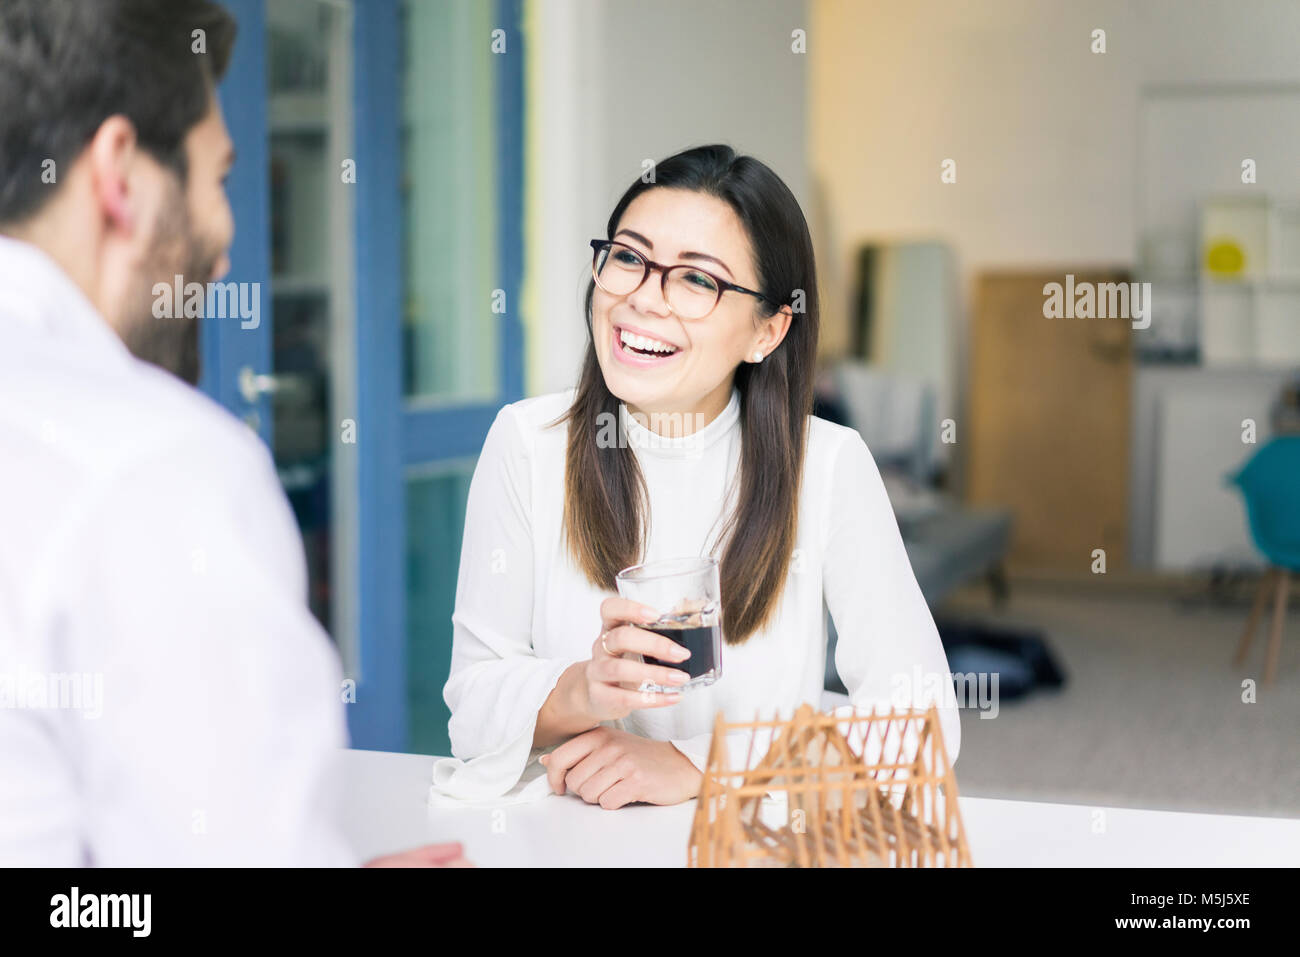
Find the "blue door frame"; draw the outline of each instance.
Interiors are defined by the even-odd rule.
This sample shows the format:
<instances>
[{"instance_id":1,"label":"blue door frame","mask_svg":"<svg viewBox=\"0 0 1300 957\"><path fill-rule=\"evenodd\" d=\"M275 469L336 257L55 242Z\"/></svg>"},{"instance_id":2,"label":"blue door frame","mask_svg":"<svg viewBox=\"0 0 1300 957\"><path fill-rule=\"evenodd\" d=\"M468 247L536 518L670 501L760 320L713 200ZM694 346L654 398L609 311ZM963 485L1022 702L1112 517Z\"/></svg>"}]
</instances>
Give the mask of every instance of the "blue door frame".
<instances>
[{"instance_id":1,"label":"blue door frame","mask_svg":"<svg viewBox=\"0 0 1300 957\"><path fill-rule=\"evenodd\" d=\"M497 59L495 106L500 233L498 239L499 287L506 292L507 313L500 316L500 394L491 401L431 410L409 407L402 393L402 352L404 211L401 196L402 37L400 0L363 0L353 18L355 201L356 429L359 499L359 634L356 699L347 709L353 747L394 751L406 750L409 739L407 664L405 468L477 455L499 406L523 397L523 326L518 313L523 266L524 92L522 0L493 0L510 51ZM265 0L223 0L239 21L239 37L220 93L238 158L227 185L237 224L229 280L260 282L269 291L271 278L266 20ZM238 416L256 412L259 433L269 444L273 420L267 396L248 403L236 384L239 369L250 365L257 373L272 371L271 295L262 295L263 319L258 329L241 329L239 322L205 325L202 342L205 372L200 386Z\"/></svg>"},{"instance_id":2,"label":"blue door frame","mask_svg":"<svg viewBox=\"0 0 1300 957\"><path fill-rule=\"evenodd\" d=\"M272 421L269 395L262 395L252 402L246 401L238 389L238 370L248 366L261 373L271 370L273 306L269 293L271 274L269 170L270 155L267 89L265 8L263 0L224 0L239 24L238 36L219 94L237 156L226 183L236 228L227 281L257 283L264 294L260 296L261 320L257 327L245 329L239 321L228 319L204 323L201 328L202 372L199 387L233 413L255 425L260 436L270 445Z\"/></svg>"}]
</instances>

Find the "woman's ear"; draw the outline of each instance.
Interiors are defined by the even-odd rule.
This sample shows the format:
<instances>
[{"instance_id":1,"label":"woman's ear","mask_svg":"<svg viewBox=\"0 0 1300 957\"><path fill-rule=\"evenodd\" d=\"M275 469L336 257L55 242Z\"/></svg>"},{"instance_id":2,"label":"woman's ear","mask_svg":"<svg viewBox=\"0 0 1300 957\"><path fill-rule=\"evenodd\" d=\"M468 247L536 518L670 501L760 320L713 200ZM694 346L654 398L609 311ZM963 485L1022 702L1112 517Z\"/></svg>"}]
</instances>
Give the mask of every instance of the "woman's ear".
<instances>
[{"instance_id":1,"label":"woman's ear","mask_svg":"<svg viewBox=\"0 0 1300 957\"><path fill-rule=\"evenodd\" d=\"M765 355L770 353L778 347L783 340L789 329L793 316L791 307L783 304L774 315L762 321L754 347L751 351L761 350Z\"/></svg>"}]
</instances>

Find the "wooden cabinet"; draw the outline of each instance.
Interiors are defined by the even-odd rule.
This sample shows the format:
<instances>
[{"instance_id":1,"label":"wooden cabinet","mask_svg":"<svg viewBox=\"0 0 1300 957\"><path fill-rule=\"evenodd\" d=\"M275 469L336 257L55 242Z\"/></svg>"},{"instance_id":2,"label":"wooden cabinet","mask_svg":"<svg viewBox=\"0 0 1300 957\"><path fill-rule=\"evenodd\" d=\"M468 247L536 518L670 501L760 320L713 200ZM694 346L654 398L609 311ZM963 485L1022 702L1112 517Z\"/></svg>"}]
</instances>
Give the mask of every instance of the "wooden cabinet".
<instances>
[{"instance_id":1,"label":"wooden cabinet","mask_svg":"<svg viewBox=\"0 0 1300 957\"><path fill-rule=\"evenodd\" d=\"M1014 514L1013 539L1008 561L1011 570L1088 574L1095 549L1105 549L1107 572L1124 566L1127 553L1130 405L1133 376L1133 328L1129 318L1049 318L1044 315L1048 283L1066 284L1070 272L1076 292L1086 284L1129 283L1127 271L1061 271L985 273L977 276L970 342L970 420L965 440L958 434L958 447L965 445L967 499L972 503L1010 506Z\"/></svg>"}]
</instances>

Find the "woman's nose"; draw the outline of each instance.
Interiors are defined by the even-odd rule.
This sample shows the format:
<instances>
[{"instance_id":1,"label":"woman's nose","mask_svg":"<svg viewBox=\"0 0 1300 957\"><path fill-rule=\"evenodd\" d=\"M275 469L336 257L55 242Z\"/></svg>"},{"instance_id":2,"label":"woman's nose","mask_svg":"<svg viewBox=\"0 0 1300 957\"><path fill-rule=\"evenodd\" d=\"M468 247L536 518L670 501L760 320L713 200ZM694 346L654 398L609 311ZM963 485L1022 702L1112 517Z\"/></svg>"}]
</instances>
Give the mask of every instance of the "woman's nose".
<instances>
[{"instance_id":1,"label":"woman's nose","mask_svg":"<svg viewBox=\"0 0 1300 957\"><path fill-rule=\"evenodd\" d=\"M642 285L628 296L629 303L639 312L645 314L666 317L672 314L663 294L662 275L656 270L651 272Z\"/></svg>"}]
</instances>

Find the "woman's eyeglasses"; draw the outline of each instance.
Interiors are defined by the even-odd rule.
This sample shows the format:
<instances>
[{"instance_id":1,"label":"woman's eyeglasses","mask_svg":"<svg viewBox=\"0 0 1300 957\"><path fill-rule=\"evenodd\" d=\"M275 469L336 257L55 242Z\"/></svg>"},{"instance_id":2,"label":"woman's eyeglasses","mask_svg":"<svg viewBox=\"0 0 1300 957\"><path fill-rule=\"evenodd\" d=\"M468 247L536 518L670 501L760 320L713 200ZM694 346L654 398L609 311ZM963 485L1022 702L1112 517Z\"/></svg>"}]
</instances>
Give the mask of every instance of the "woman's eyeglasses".
<instances>
[{"instance_id":1,"label":"woman's eyeglasses","mask_svg":"<svg viewBox=\"0 0 1300 957\"><path fill-rule=\"evenodd\" d=\"M682 319L702 319L714 310L724 292L732 291L753 296L776 307L781 305L758 292L727 281L707 271L688 265L665 266L651 261L631 247L615 241L594 239L589 242L593 250L592 276L599 287L612 295L625 296L640 288L655 269L660 272L664 299L672 311Z\"/></svg>"}]
</instances>

